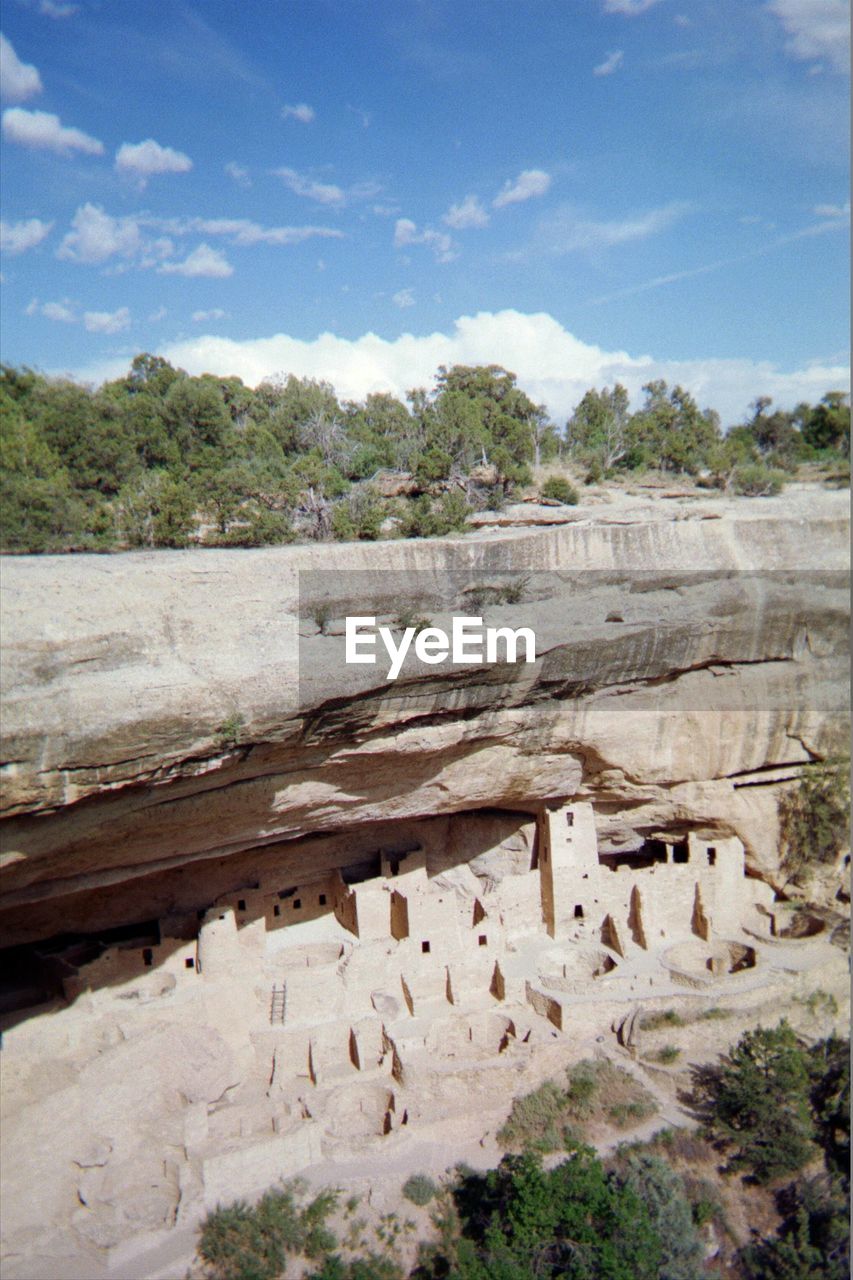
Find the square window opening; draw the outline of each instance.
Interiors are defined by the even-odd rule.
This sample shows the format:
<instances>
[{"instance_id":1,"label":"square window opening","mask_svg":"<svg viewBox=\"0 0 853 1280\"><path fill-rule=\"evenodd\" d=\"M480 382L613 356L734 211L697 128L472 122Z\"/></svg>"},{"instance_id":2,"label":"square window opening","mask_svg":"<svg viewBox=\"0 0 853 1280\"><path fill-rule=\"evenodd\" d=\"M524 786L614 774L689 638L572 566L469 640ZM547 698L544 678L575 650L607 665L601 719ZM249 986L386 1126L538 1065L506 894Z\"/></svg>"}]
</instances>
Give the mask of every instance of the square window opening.
<instances>
[{"instance_id":1,"label":"square window opening","mask_svg":"<svg viewBox=\"0 0 853 1280\"><path fill-rule=\"evenodd\" d=\"M424 954L430 953L431 949L430 941L424 939L421 943L421 949Z\"/></svg>"},{"instance_id":2,"label":"square window opening","mask_svg":"<svg viewBox=\"0 0 853 1280\"><path fill-rule=\"evenodd\" d=\"M327 894L320 894L318 900L320 906L326 905L327 901Z\"/></svg>"},{"instance_id":3,"label":"square window opening","mask_svg":"<svg viewBox=\"0 0 853 1280\"><path fill-rule=\"evenodd\" d=\"M301 908L301 899L295 898L293 901L293 909L297 910Z\"/></svg>"},{"instance_id":4,"label":"square window opening","mask_svg":"<svg viewBox=\"0 0 853 1280\"><path fill-rule=\"evenodd\" d=\"M487 935L478 935L478 945L482 947L487 945Z\"/></svg>"},{"instance_id":5,"label":"square window opening","mask_svg":"<svg viewBox=\"0 0 853 1280\"><path fill-rule=\"evenodd\" d=\"M716 864L716 860L717 852L716 847L708 846L706 852L708 865L713 866Z\"/></svg>"},{"instance_id":6,"label":"square window opening","mask_svg":"<svg viewBox=\"0 0 853 1280\"><path fill-rule=\"evenodd\" d=\"M239 911L244 912L246 911L246 900L240 898L237 905Z\"/></svg>"},{"instance_id":7,"label":"square window opening","mask_svg":"<svg viewBox=\"0 0 853 1280\"><path fill-rule=\"evenodd\" d=\"M191 970L195 968L195 963L194 958L190 957L185 957L185 969Z\"/></svg>"},{"instance_id":8,"label":"square window opening","mask_svg":"<svg viewBox=\"0 0 853 1280\"><path fill-rule=\"evenodd\" d=\"M153 965L153 952L151 948L145 948L142 952L142 956L144 964L147 968Z\"/></svg>"},{"instance_id":9,"label":"square window opening","mask_svg":"<svg viewBox=\"0 0 853 1280\"><path fill-rule=\"evenodd\" d=\"M273 913L274 917L280 917L280 907L277 903L273 907Z\"/></svg>"},{"instance_id":10,"label":"square window opening","mask_svg":"<svg viewBox=\"0 0 853 1280\"><path fill-rule=\"evenodd\" d=\"M584 912L582 904L575 904L574 909L574 919L584 919Z\"/></svg>"}]
</instances>

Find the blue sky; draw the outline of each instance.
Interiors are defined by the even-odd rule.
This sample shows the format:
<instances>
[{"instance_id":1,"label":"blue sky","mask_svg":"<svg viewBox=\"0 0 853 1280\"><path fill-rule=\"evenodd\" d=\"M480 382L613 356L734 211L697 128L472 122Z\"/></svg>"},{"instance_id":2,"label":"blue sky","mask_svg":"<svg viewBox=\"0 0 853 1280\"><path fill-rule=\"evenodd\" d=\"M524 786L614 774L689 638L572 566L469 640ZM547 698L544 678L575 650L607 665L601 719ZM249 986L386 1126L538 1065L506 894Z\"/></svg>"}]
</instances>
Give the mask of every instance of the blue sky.
<instances>
[{"instance_id":1,"label":"blue sky","mask_svg":"<svg viewBox=\"0 0 853 1280\"><path fill-rule=\"evenodd\" d=\"M848 0L252 0L187 4L162 0L6 0L3 17L3 359L94 380L119 374L138 350L159 351L191 371L239 372L249 383L285 371L327 378L347 397L427 384L439 363L495 361L514 369L525 387L561 420L587 387L622 378L634 395L651 376L684 383L731 422L742 418L752 397L764 392L789 405L848 383Z\"/></svg>"}]
</instances>

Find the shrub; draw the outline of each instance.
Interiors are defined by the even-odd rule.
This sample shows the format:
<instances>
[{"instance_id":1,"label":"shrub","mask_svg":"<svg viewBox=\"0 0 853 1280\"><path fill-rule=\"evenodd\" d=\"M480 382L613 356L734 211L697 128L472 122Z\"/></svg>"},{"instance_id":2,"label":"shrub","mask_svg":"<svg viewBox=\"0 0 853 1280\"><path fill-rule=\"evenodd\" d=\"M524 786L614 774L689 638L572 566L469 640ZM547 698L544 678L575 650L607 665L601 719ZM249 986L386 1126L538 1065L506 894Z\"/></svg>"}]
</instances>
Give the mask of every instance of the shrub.
<instances>
[{"instance_id":1,"label":"shrub","mask_svg":"<svg viewBox=\"0 0 853 1280\"><path fill-rule=\"evenodd\" d=\"M219 1207L208 1215L202 1224L198 1252L209 1267L213 1280L275 1280L285 1268L287 1254L302 1254L316 1259L336 1247L336 1239L325 1223L337 1203L337 1192L322 1191L303 1207L296 1204L296 1194L302 1189L300 1183L292 1183L266 1192L254 1207L242 1201Z\"/></svg>"},{"instance_id":2,"label":"shrub","mask_svg":"<svg viewBox=\"0 0 853 1280\"><path fill-rule=\"evenodd\" d=\"M667 1027L681 1027L685 1025L685 1020L676 1010L667 1010L644 1013L641 1018L641 1029L651 1031Z\"/></svg>"},{"instance_id":3,"label":"shrub","mask_svg":"<svg viewBox=\"0 0 853 1280\"><path fill-rule=\"evenodd\" d=\"M674 1063L680 1057L681 1049L673 1045L669 1044L654 1052L652 1056L652 1060L667 1065Z\"/></svg>"},{"instance_id":4,"label":"shrub","mask_svg":"<svg viewBox=\"0 0 853 1280\"><path fill-rule=\"evenodd\" d=\"M226 746L236 745L239 741L244 727L244 720L242 715L235 713L226 718L218 727L216 733L221 745Z\"/></svg>"},{"instance_id":5,"label":"shrub","mask_svg":"<svg viewBox=\"0 0 853 1280\"><path fill-rule=\"evenodd\" d=\"M314 606L312 614L311 615L320 635L327 635L328 625L332 618L332 608L330 603L326 602L320 602Z\"/></svg>"},{"instance_id":6,"label":"shrub","mask_svg":"<svg viewBox=\"0 0 853 1280\"><path fill-rule=\"evenodd\" d=\"M772 496L781 492L786 478L784 472L772 469L760 463L748 463L734 468L731 477L731 486L736 494L747 496Z\"/></svg>"},{"instance_id":7,"label":"shrub","mask_svg":"<svg viewBox=\"0 0 853 1280\"><path fill-rule=\"evenodd\" d=\"M533 1149L545 1153L561 1149L562 1121L567 1095L552 1081L546 1081L534 1091L514 1101L508 1119L497 1135L498 1142L505 1147L519 1149Z\"/></svg>"},{"instance_id":8,"label":"shrub","mask_svg":"<svg viewBox=\"0 0 853 1280\"><path fill-rule=\"evenodd\" d=\"M440 1189L436 1183L425 1174L416 1174L409 1177L403 1185L402 1192L406 1199L418 1206L423 1207L436 1197Z\"/></svg>"},{"instance_id":9,"label":"shrub","mask_svg":"<svg viewBox=\"0 0 853 1280\"><path fill-rule=\"evenodd\" d=\"M811 768L801 776L798 786L785 794L779 804L781 844L785 869L794 877L807 871L813 864L832 864L847 842L850 817L850 787L846 762L831 761Z\"/></svg>"},{"instance_id":10,"label":"shrub","mask_svg":"<svg viewBox=\"0 0 853 1280\"><path fill-rule=\"evenodd\" d=\"M566 477L554 475L545 480L540 489L541 498L552 500L565 505L576 505L579 501L579 493Z\"/></svg>"}]
</instances>

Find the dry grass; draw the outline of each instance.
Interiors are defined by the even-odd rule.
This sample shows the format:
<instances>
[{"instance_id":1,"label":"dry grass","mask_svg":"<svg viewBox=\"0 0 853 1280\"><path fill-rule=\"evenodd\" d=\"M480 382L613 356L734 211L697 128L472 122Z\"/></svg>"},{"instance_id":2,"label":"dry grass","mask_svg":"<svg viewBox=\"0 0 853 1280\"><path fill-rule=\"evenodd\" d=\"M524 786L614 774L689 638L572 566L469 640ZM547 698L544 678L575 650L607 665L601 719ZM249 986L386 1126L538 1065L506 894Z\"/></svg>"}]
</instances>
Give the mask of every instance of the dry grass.
<instances>
[{"instance_id":1,"label":"dry grass","mask_svg":"<svg viewBox=\"0 0 853 1280\"><path fill-rule=\"evenodd\" d=\"M508 1119L497 1135L497 1140L505 1149L514 1151L531 1150L544 1153L571 1149L580 1142L589 1141L593 1131L603 1128L631 1129L657 1113L657 1104L641 1083L625 1070L606 1060L585 1060L567 1069L568 1085L564 1088L554 1081L547 1081L536 1090L515 1101Z\"/></svg>"}]
</instances>

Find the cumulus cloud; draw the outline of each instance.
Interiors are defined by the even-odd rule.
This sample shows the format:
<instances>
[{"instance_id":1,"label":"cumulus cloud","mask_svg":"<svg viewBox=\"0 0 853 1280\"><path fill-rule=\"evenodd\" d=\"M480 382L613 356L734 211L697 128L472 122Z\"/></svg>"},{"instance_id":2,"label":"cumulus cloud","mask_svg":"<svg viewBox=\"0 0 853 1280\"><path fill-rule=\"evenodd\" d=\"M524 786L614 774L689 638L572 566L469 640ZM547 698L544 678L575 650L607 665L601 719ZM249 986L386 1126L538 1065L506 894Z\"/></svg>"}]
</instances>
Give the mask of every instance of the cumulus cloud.
<instances>
[{"instance_id":1,"label":"cumulus cloud","mask_svg":"<svg viewBox=\"0 0 853 1280\"><path fill-rule=\"evenodd\" d=\"M285 105L280 112L283 119L294 119L301 123L307 124L312 122L315 118L315 111L311 106L305 103L297 103L299 104Z\"/></svg>"},{"instance_id":2,"label":"cumulus cloud","mask_svg":"<svg viewBox=\"0 0 853 1280\"><path fill-rule=\"evenodd\" d=\"M600 77L605 77L611 75L622 65L624 58L624 52L621 50L616 50L607 54L604 60L593 68L593 75Z\"/></svg>"},{"instance_id":3,"label":"cumulus cloud","mask_svg":"<svg viewBox=\"0 0 853 1280\"><path fill-rule=\"evenodd\" d=\"M414 245L424 245L432 249L437 261L444 263L452 261L458 256L454 249L450 236L428 227L419 232L416 222L407 218L401 218L396 220L393 244L396 249Z\"/></svg>"},{"instance_id":4,"label":"cumulus cloud","mask_svg":"<svg viewBox=\"0 0 853 1280\"><path fill-rule=\"evenodd\" d=\"M88 332L100 334L115 334L129 327L131 322L131 316L128 307L123 307L113 312L101 311L85 311L82 317L78 315L74 305L69 299L40 303L37 298L33 298L24 311L27 316L41 315L50 321L75 324L81 321Z\"/></svg>"},{"instance_id":5,"label":"cumulus cloud","mask_svg":"<svg viewBox=\"0 0 853 1280\"><path fill-rule=\"evenodd\" d=\"M11 42L0 33L0 97L4 101L15 103L21 102L42 91L42 84L39 73L35 66L21 62Z\"/></svg>"},{"instance_id":6,"label":"cumulus cloud","mask_svg":"<svg viewBox=\"0 0 853 1280\"><path fill-rule=\"evenodd\" d=\"M452 205L442 220L449 226L457 230L473 228L482 228L488 225L490 220L488 213L475 195L467 195L461 203Z\"/></svg>"},{"instance_id":7,"label":"cumulus cloud","mask_svg":"<svg viewBox=\"0 0 853 1280\"><path fill-rule=\"evenodd\" d=\"M183 153L149 138L137 144L122 143L116 152L115 167L119 173L135 178L139 187L144 187L149 177L159 174L189 172L193 166L191 159Z\"/></svg>"},{"instance_id":8,"label":"cumulus cloud","mask_svg":"<svg viewBox=\"0 0 853 1280\"><path fill-rule=\"evenodd\" d=\"M114 312L102 312L88 311L84 313L83 320L85 329L90 333L113 334L120 332L129 327L131 322L130 310L126 307L122 307Z\"/></svg>"},{"instance_id":9,"label":"cumulus cloud","mask_svg":"<svg viewBox=\"0 0 853 1280\"><path fill-rule=\"evenodd\" d=\"M604 13L619 14L627 16L636 16L652 8L660 0L604 0Z\"/></svg>"},{"instance_id":10,"label":"cumulus cloud","mask_svg":"<svg viewBox=\"0 0 853 1280\"><path fill-rule=\"evenodd\" d=\"M158 323L167 316L168 312L166 306L160 306L147 317L149 323Z\"/></svg>"},{"instance_id":11,"label":"cumulus cloud","mask_svg":"<svg viewBox=\"0 0 853 1280\"><path fill-rule=\"evenodd\" d=\"M535 169L523 170L515 180L507 180L501 191L492 202L494 208L502 208L510 204L522 202L546 194L551 184L551 177L546 171Z\"/></svg>"},{"instance_id":12,"label":"cumulus cloud","mask_svg":"<svg viewBox=\"0 0 853 1280\"><path fill-rule=\"evenodd\" d=\"M48 150L65 155L77 151L92 155L100 155L104 153L103 143L79 129L62 125L58 115L40 111L31 111L15 106L4 111L2 118L2 130L8 140L30 148Z\"/></svg>"},{"instance_id":13,"label":"cumulus cloud","mask_svg":"<svg viewBox=\"0 0 853 1280\"><path fill-rule=\"evenodd\" d=\"M72 230L65 235L57 252L58 258L88 265L100 264L117 255L127 258L134 256L141 248L142 240L138 223L133 217L115 218L108 214L99 206L87 203L77 210L72 221Z\"/></svg>"},{"instance_id":14,"label":"cumulus cloud","mask_svg":"<svg viewBox=\"0 0 853 1280\"><path fill-rule=\"evenodd\" d=\"M620 219L608 220L596 220L581 217L572 206L563 206L540 222L534 238L534 248L557 255L578 251L591 251L650 237L668 228L687 213L691 207L687 202L673 201L663 206Z\"/></svg>"},{"instance_id":15,"label":"cumulus cloud","mask_svg":"<svg viewBox=\"0 0 853 1280\"><path fill-rule=\"evenodd\" d=\"M241 187L248 188L252 185L249 170L244 166L232 161L224 164L224 172Z\"/></svg>"},{"instance_id":16,"label":"cumulus cloud","mask_svg":"<svg viewBox=\"0 0 853 1280\"><path fill-rule=\"evenodd\" d=\"M73 323L77 321L77 316L67 303L53 302L46 302L36 309L45 317L53 321L67 323ZM33 314L34 312L28 309L28 313Z\"/></svg>"},{"instance_id":17,"label":"cumulus cloud","mask_svg":"<svg viewBox=\"0 0 853 1280\"><path fill-rule=\"evenodd\" d=\"M203 243L194 250L182 262L163 262L157 270L162 274L175 274L190 278L202 277L211 278L224 278L232 275L234 269L221 251Z\"/></svg>"},{"instance_id":18,"label":"cumulus cloud","mask_svg":"<svg viewBox=\"0 0 853 1280\"><path fill-rule=\"evenodd\" d=\"M337 185L319 182L304 175L291 168L283 167L272 171L274 175L280 177L286 186L296 195L313 200L318 203L332 205L340 205L344 203L345 197L343 190Z\"/></svg>"},{"instance_id":19,"label":"cumulus cloud","mask_svg":"<svg viewBox=\"0 0 853 1280\"><path fill-rule=\"evenodd\" d=\"M226 312L220 308L214 308L207 310L198 310L192 313L191 319L195 323L205 323L221 319L226 316Z\"/></svg>"},{"instance_id":20,"label":"cumulus cloud","mask_svg":"<svg viewBox=\"0 0 853 1280\"><path fill-rule=\"evenodd\" d=\"M40 244L50 232L53 226L53 222L45 222L37 218L11 223L0 220L0 251L14 255L22 253Z\"/></svg>"},{"instance_id":21,"label":"cumulus cloud","mask_svg":"<svg viewBox=\"0 0 853 1280\"><path fill-rule=\"evenodd\" d=\"M787 35L786 50L795 59L808 61L825 60L834 71L842 73L848 72L850 63L850 0L770 0L766 7L781 23Z\"/></svg>"},{"instance_id":22,"label":"cumulus cloud","mask_svg":"<svg viewBox=\"0 0 853 1280\"><path fill-rule=\"evenodd\" d=\"M416 305L414 294L412 290L407 288L399 291L392 296L392 302L398 307L402 309L408 308Z\"/></svg>"},{"instance_id":23,"label":"cumulus cloud","mask_svg":"<svg viewBox=\"0 0 853 1280\"><path fill-rule=\"evenodd\" d=\"M642 384L657 378L688 388L702 406L717 408L726 424L741 422L756 394L769 394L780 407L792 408L800 401L816 402L827 390L849 386L849 365L826 361L786 370L771 363L740 359L702 359L675 361L605 349L579 340L550 315L504 311L459 317L448 333L404 334L390 342L370 332L352 341L327 332L308 342L283 334L241 342L211 335L160 347L157 352L191 373L237 374L252 386L282 370L329 381L343 398L359 400L372 392L385 391L402 398L411 386L432 384L438 365L498 363L517 372L519 384L536 403L545 403L555 421L565 421L588 388L624 383L636 408L642 402ZM96 382L123 375L127 362L113 361L76 371L79 379Z\"/></svg>"}]
</instances>

